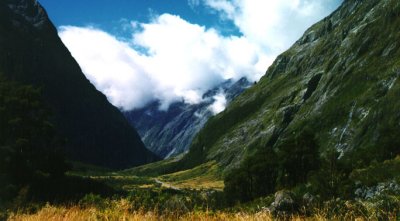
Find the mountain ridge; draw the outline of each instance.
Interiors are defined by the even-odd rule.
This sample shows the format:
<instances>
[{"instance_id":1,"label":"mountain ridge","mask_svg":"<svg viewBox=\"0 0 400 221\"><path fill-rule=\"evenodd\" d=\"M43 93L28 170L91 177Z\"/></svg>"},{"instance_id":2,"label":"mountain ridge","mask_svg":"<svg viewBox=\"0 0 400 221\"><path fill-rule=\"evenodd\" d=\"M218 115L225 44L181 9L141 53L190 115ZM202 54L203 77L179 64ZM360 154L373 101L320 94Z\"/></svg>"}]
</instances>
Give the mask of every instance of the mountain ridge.
<instances>
[{"instance_id":1,"label":"mountain ridge","mask_svg":"<svg viewBox=\"0 0 400 221\"><path fill-rule=\"evenodd\" d=\"M227 80L218 85L214 88L209 90L203 94L202 101L196 104L188 104L183 101L179 102L173 102L167 110L159 110L159 102L156 101L142 108L132 111L124 112L124 114L133 127L137 129L144 142L149 149L163 158L167 158L184 153L188 150L190 144L197 133L203 126L209 118L213 115L212 106L217 102L216 98L223 99L227 105L228 103L252 84L246 78L242 78L236 81L232 79Z\"/></svg>"},{"instance_id":2,"label":"mountain ridge","mask_svg":"<svg viewBox=\"0 0 400 221\"><path fill-rule=\"evenodd\" d=\"M0 57L0 70L11 80L34 85L41 88L46 101L54 113L53 121L60 133L68 139L65 150L70 159L113 168L125 168L150 162L159 159L145 148L138 135L126 121L120 112L108 102L105 96L99 92L95 88L84 76L79 66L58 36L56 29L48 18L47 14L37 1L29 0L8 0L0 3L0 51L4 52Z\"/></svg>"}]
</instances>

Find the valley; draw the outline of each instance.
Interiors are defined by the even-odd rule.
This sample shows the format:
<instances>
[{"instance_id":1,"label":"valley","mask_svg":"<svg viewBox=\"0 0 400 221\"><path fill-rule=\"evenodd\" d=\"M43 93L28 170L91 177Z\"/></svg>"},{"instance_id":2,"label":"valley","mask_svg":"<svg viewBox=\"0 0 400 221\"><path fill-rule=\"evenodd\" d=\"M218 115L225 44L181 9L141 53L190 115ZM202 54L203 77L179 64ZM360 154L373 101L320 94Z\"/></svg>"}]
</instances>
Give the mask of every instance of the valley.
<instances>
[{"instance_id":1,"label":"valley","mask_svg":"<svg viewBox=\"0 0 400 221\"><path fill-rule=\"evenodd\" d=\"M190 96L197 98L198 103L174 98L167 109L163 109L161 97L133 110L112 106L110 99L97 90L60 39L44 8L36 0L7 0L0 3L0 104L0 220L345 220L398 220L400 216L400 45L400 2L396 0L346 0L328 16L310 27L294 44L276 58L259 81L251 82L246 77L221 79L207 90L197 88ZM156 52L150 50L140 55L130 52L141 62Z\"/></svg>"},{"instance_id":2,"label":"valley","mask_svg":"<svg viewBox=\"0 0 400 221\"><path fill-rule=\"evenodd\" d=\"M115 171L77 163L72 171L67 172L67 176L93 180L97 183L101 183L111 187L110 192L94 193L87 194L80 199L78 203L72 205L60 203L48 204L35 204L34 207L40 208L33 214L29 215L32 206L16 213L11 213L10 220L40 220L47 219L54 220L67 218L69 220L85 220L89 219L106 220L120 220L122 216L127 220L240 220L271 220L282 219L303 220L345 220L367 217L386 217L393 220L397 217L396 210L396 199L385 199L386 204L379 207L369 207L373 205L378 205L379 201L372 200L358 201L347 201L335 199L328 204L318 205L304 204L298 213L276 214L271 210L271 206L277 199L273 196L263 197L251 202L241 204L233 207L226 201L226 197L223 192L223 180L219 177L212 174L215 164L206 165L186 171L171 174L155 175L154 169L161 165L147 165L137 168L120 171ZM400 168L400 157L396 159L358 171L353 176L357 179L366 179L373 183L372 176L379 180L396 177ZM153 175L145 176L143 171L152 171ZM389 191L390 186L382 187L385 191ZM392 210L392 212L382 213L386 209Z\"/></svg>"}]
</instances>

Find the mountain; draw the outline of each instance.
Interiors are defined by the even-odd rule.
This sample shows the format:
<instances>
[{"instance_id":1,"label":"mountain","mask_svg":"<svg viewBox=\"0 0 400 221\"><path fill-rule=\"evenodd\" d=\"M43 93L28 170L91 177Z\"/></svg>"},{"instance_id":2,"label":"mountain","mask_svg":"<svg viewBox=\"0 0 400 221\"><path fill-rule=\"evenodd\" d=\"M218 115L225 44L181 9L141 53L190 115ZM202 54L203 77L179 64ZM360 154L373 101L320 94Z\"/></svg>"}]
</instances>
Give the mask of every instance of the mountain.
<instances>
[{"instance_id":1,"label":"mountain","mask_svg":"<svg viewBox=\"0 0 400 221\"><path fill-rule=\"evenodd\" d=\"M187 154L182 157L132 169L127 173L156 175L165 174L185 174L184 181L204 178L203 174L214 174L212 178L214 182L224 179L224 191L230 203L243 202L275 193L283 189L294 191L298 199L311 195L323 201L334 199L353 200L357 199L381 201L379 197L398 196L400 179L397 165L400 154L400 82L400 31L400 2L396 0L347 0L329 16L309 28L293 46L277 57L260 81L235 98L222 113L210 118L194 139ZM380 191L385 185L384 195ZM202 172L195 173L200 167ZM212 179L207 175L208 182Z\"/></svg>"},{"instance_id":2,"label":"mountain","mask_svg":"<svg viewBox=\"0 0 400 221\"><path fill-rule=\"evenodd\" d=\"M172 103L168 109L164 111L159 109L160 103L156 101L140 109L126 112L124 114L133 127L136 128L143 141L148 148L162 158L168 158L183 153L187 151L194 137L207 121L213 114L211 107L218 99L222 99L222 103L228 103L242 92L252 84L246 78L242 78L235 82L231 79L224 82L212 89L206 92L203 96L203 100L197 104L189 104L182 101L178 102Z\"/></svg>"},{"instance_id":3,"label":"mountain","mask_svg":"<svg viewBox=\"0 0 400 221\"><path fill-rule=\"evenodd\" d=\"M155 161L159 158L146 149L138 134L129 124L120 112L107 101L106 97L95 89L85 77L77 63L58 37L56 29L51 22L42 6L35 0L5 0L0 2L0 71L10 80L40 87L46 104L51 108L53 115L52 120L61 135L67 138L65 150L70 159L87 163L114 168L124 168Z\"/></svg>"},{"instance_id":4,"label":"mountain","mask_svg":"<svg viewBox=\"0 0 400 221\"><path fill-rule=\"evenodd\" d=\"M341 160L348 156L363 158L359 163L366 164L372 160L384 160L400 153L400 111L400 85L398 79L400 75L400 31L400 3L396 0L371 0L367 1L347 0L332 14L307 30L301 38L288 50L279 56L259 82L234 100L224 112L211 119L195 138L189 153L185 158L188 164L194 165L213 160L217 161L227 170L239 166L245 157L265 148L271 148L278 150L290 142L293 138L307 130L315 135L321 154L329 150L338 151Z\"/></svg>"}]
</instances>

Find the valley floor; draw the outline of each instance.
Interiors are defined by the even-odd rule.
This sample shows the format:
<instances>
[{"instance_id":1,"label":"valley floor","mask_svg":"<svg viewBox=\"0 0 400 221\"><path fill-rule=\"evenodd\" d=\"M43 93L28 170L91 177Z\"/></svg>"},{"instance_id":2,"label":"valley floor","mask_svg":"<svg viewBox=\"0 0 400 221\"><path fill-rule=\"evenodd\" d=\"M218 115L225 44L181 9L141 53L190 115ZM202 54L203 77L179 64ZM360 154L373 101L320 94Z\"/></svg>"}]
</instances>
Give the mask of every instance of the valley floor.
<instances>
[{"instance_id":1,"label":"valley floor","mask_svg":"<svg viewBox=\"0 0 400 221\"><path fill-rule=\"evenodd\" d=\"M13 221L72 220L150 220L205 220L209 221L220 220L241 220L259 221L270 220L359 220L400 220L400 199L398 195L384 197L376 201L366 202L334 199L312 208L300 208L300 215L271 214L269 207L274 200L274 196L269 196L244 204L240 204L233 207L226 204L223 195L223 183L215 163L211 162L189 170L164 175L155 173L149 173L149 171L156 171L160 167L165 167L166 161L123 171L115 172L85 165L75 165L74 170L67 173L67 177L87 180L111 187L115 192L103 194L102 193L88 194L78 197L74 200L70 201L46 203L47 202L21 204L21 207L17 207L19 198L23 199L24 195L18 196L8 211L0 211L0 220L5 219ZM148 173L145 176L141 172Z\"/></svg>"}]
</instances>

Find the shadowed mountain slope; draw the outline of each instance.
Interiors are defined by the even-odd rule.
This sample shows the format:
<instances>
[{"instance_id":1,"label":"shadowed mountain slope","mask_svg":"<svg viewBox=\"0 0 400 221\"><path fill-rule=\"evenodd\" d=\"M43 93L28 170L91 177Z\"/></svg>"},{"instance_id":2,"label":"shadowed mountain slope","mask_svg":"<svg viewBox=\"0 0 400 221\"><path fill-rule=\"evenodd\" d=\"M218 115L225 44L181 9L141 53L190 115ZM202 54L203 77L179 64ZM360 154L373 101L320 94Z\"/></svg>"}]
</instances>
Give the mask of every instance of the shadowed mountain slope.
<instances>
[{"instance_id":1,"label":"shadowed mountain slope","mask_svg":"<svg viewBox=\"0 0 400 221\"><path fill-rule=\"evenodd\" d=\"M45 11L36 0L5 0L0 2L0 70L9 79L27 84L31 84L41 88L44 98L54 115L53 120L60 133L67 138L66 152L70 159L113 168L124 168L152 162L159 158L146 149L137 133L129 124L118 110L107 101L106 97L95 89L85 77L77 63L58 37L56 29L49 19Z\"/></svg>"}]
</instances>

